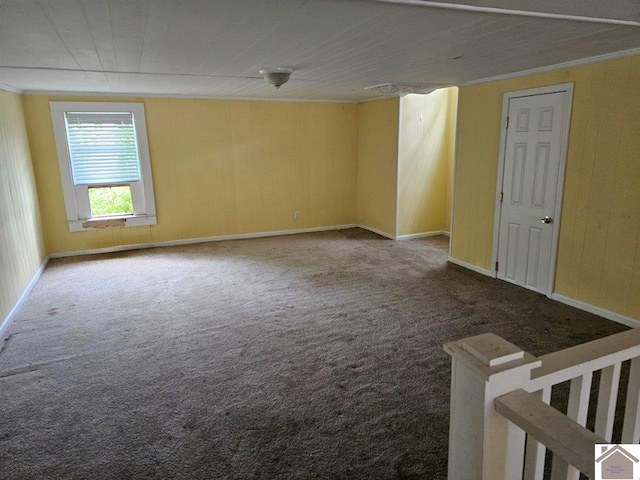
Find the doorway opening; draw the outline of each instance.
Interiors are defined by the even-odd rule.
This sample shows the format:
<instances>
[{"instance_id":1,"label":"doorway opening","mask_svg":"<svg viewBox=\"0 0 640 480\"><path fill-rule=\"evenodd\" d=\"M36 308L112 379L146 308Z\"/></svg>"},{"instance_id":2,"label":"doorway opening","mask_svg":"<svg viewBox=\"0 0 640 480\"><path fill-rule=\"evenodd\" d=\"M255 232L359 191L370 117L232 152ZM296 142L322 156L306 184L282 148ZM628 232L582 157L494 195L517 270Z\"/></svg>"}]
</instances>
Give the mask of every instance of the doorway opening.
<instances>
[{"instance_id":1,"label":"doorway opening","mask_svg":"<svg viewBox=\"0 0 640 480\"><path fill-rule=\"evenodd\" d=\"M453 171L458 93L458 87L440 88L428 94L410 94L400 98L397 167L396 210L395 239L406 239L436 235L449 235L451 220L453 185Z\"/></svg>"}]
</instances>

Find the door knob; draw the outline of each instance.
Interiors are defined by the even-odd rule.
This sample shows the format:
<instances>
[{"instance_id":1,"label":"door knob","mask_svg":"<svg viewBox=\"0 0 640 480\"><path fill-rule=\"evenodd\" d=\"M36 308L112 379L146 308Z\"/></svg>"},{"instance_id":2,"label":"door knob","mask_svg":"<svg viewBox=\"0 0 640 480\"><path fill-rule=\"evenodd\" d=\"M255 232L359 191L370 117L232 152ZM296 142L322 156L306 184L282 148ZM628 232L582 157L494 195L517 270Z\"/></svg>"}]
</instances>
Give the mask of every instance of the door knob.
<instances>
[{"instance_id":1,"label":"door knob","mask_svg":"<svg viewBox=\"0 0 640 480\"><path fill-rule=\"evenodd\" d=\"M552 222L552 218L551 217L547 215L541 219L541 223L546 224L548 224Z\"/></svg>"}]
</instances>

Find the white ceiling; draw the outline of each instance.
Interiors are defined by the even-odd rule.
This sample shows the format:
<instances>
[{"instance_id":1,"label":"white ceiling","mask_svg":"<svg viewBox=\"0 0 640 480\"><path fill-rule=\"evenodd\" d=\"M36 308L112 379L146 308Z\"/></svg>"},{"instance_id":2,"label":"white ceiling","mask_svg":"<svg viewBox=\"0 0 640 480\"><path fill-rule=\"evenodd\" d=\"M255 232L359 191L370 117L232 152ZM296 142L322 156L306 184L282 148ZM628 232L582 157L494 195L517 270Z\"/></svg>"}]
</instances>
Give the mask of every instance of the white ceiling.
<instances>
[{"instance_id":1,"label":"white ceiling","mask_svg":"<svg viewBox=\"0 0 640 480\"><path fill-rule=\"evenodd\" d=\"M249 98L298 99L357 101L383 96L364 87L383 83L460 84L612 53L640 49L640 0L530 0L522 3L511 0L437 0L432 2L385 0L4 0L0 2L0 88L29 92L57 92ZM258 70L271 66L287 66L295 69L290 81L278 90L262 81ZM593 21L533 17L526 13L472 10L525 8L528 12L585 17L592 17Z\"/></svg>"}]
</instances>

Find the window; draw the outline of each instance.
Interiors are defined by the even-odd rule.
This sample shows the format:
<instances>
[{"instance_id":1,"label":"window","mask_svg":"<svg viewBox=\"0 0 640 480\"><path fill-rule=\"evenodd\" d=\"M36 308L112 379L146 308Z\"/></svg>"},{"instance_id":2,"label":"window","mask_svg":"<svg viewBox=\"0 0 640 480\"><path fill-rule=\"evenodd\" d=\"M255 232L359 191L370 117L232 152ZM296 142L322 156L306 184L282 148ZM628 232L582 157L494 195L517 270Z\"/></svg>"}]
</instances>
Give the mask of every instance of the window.
<instances>
[{"instance_id":1,"label":"window","mask_svg":"<svg viewBox=\"0 0 640 480\"><path fill-rule=\"evenodd\" d=\"M68 223L71 231L111 227L151 225L156 223L155 207L143 103L122 103L50 102L53 123Z\"/></svg>"}]
</instances>

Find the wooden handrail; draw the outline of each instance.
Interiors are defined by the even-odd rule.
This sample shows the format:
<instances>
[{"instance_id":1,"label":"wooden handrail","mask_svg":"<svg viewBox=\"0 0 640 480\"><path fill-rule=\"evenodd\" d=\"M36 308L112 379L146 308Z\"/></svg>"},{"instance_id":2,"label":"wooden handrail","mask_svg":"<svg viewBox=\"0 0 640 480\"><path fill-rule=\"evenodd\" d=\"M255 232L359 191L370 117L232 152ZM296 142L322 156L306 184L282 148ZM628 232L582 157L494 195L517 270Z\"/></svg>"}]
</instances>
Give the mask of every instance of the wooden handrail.
<instances>
[{"instance_id":1,"label":"wooden handrail","mask_svg":"<svg viewBox=\"0 0 640 480\"><path fill-rule=\"evenodd\" d=\"M606 440L572 420L557 410L538 399L536 396L521 389L519 389L495 399L496 410L501 414L567 462L575 467L590 478L595 478L594 446L599 443L608 443Z\"/></svg>"},{"instance_id":2,"label":"wooden handrail","mask_svg":"<svg viewBox=\"0 0 640 480\"><path fill-rule=\"evenodd\" d=\"M542 362L541 366L532 370L530 385L527 389L531 392L575 378L589 371L593 372L620 362L640 356L640 328L626 331L542 356L536 359Z\"/></svg>"}]
</instances>

